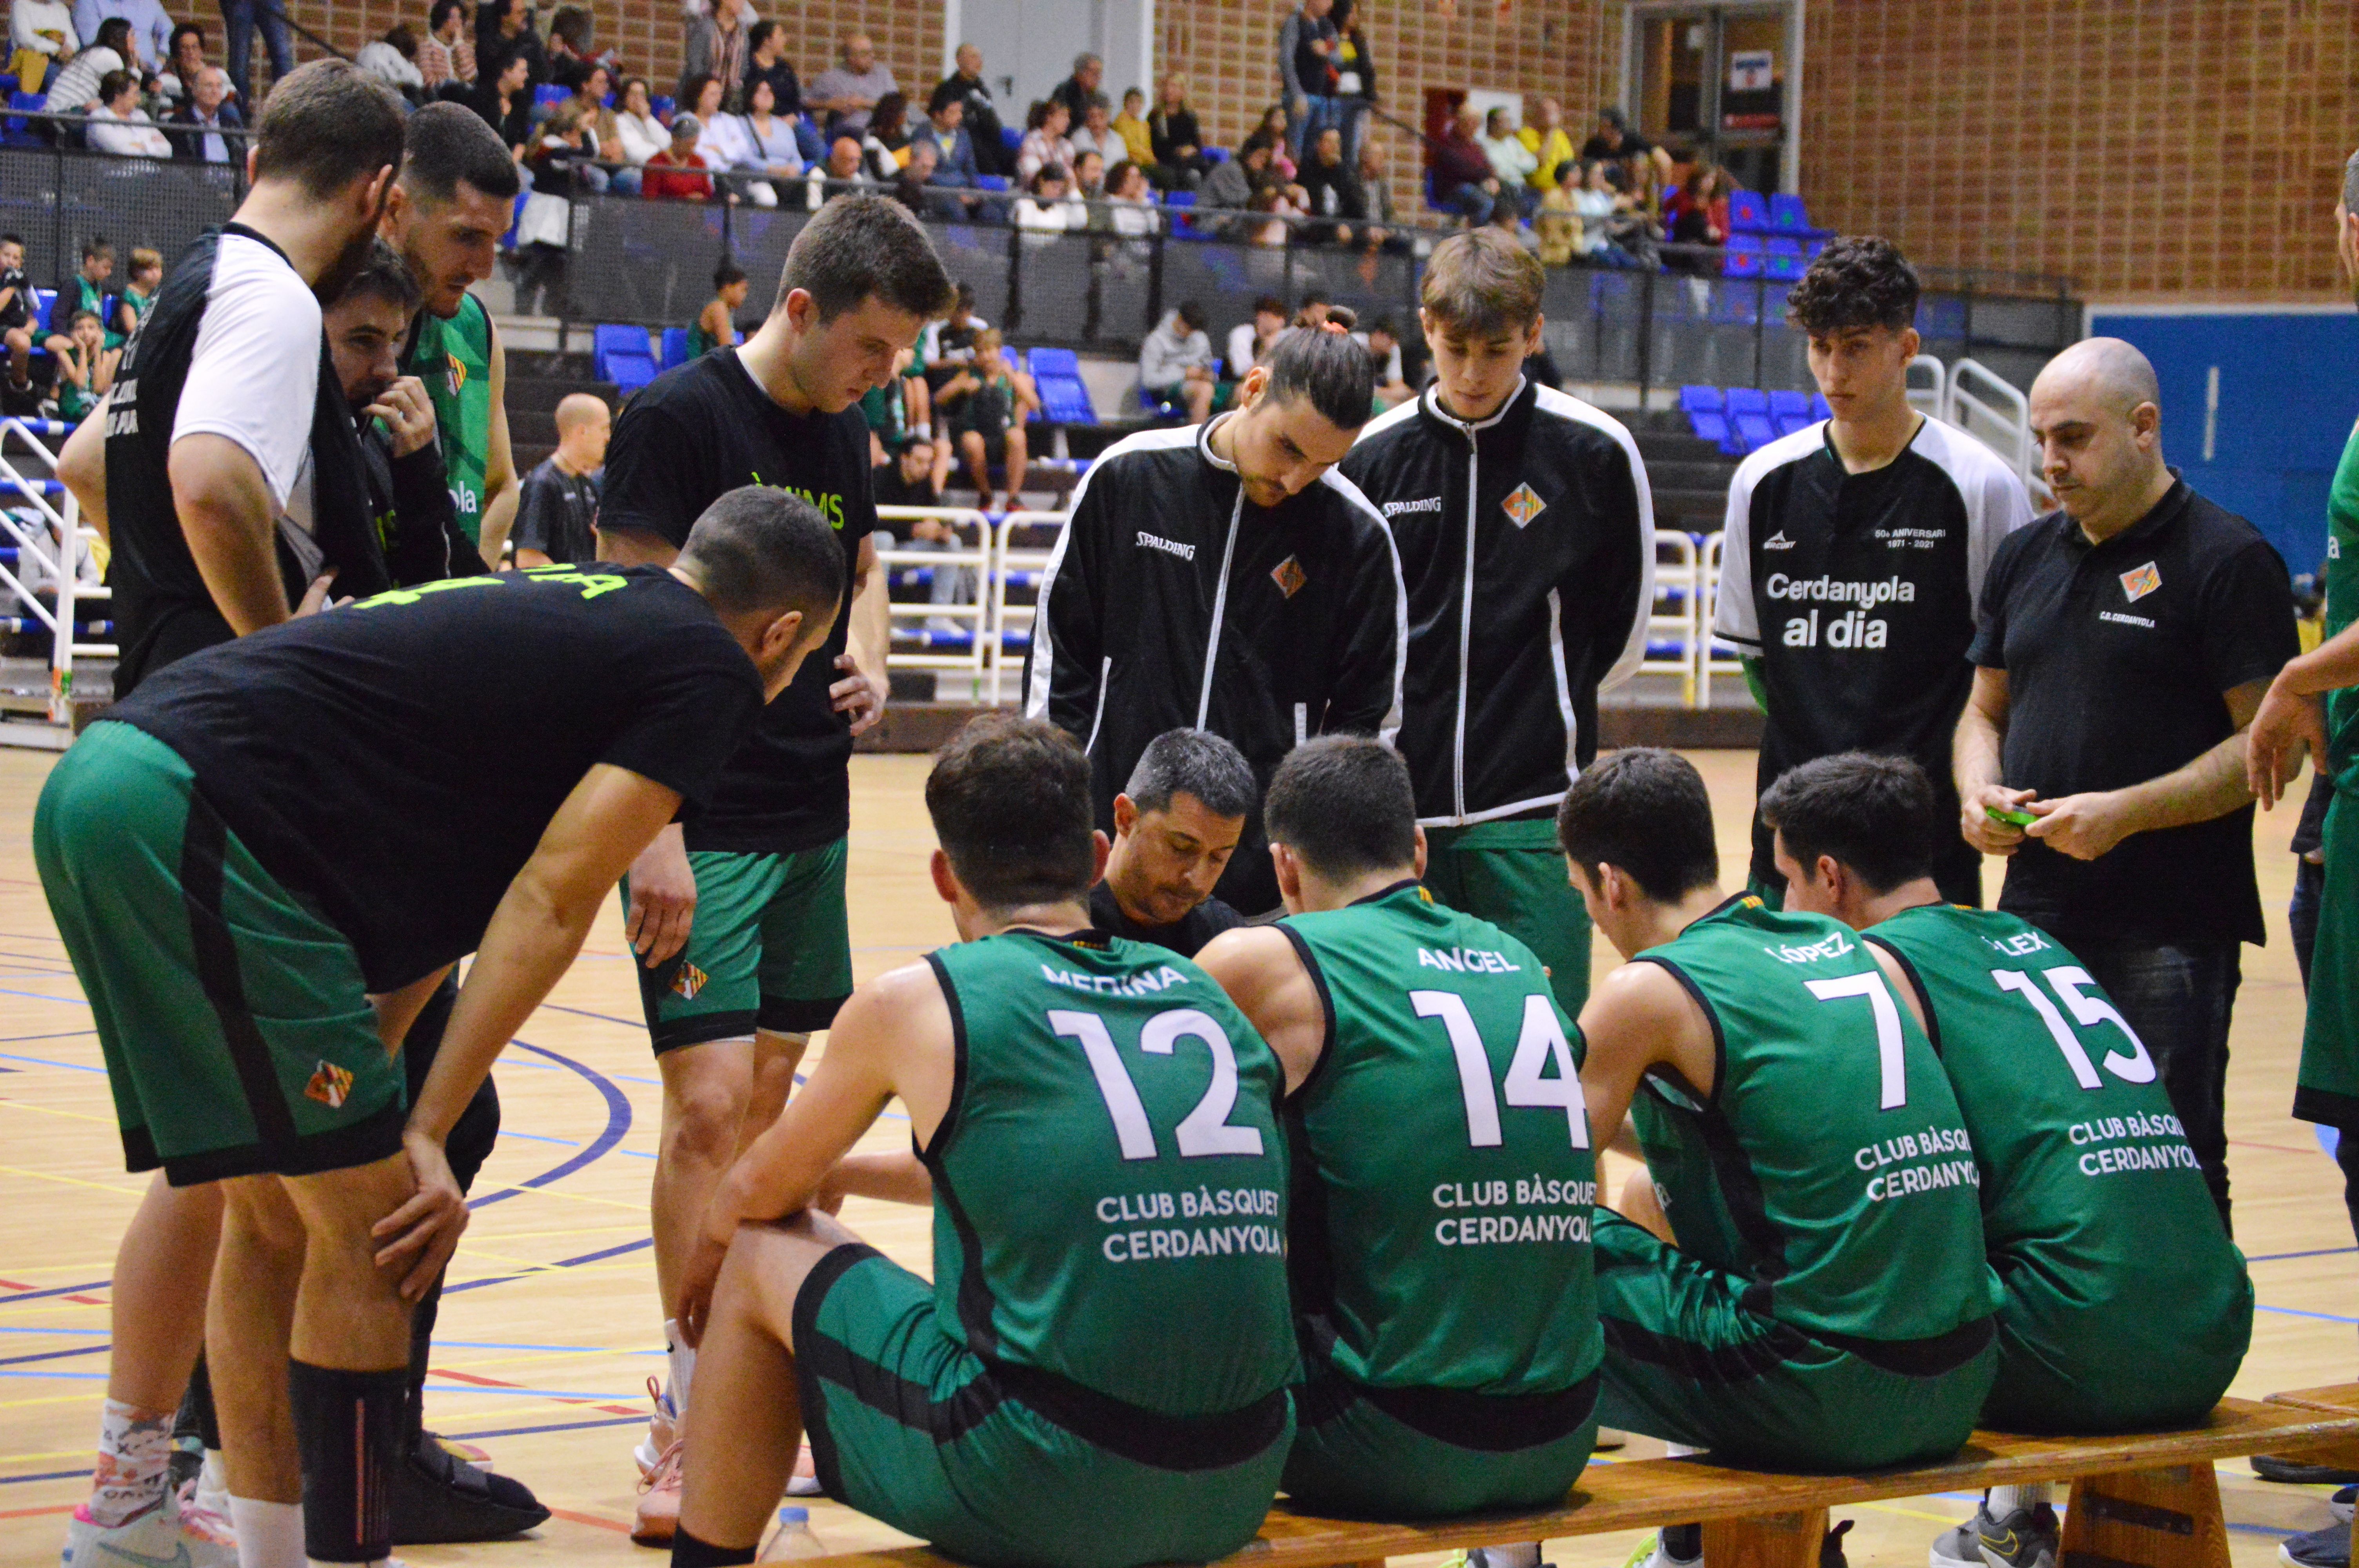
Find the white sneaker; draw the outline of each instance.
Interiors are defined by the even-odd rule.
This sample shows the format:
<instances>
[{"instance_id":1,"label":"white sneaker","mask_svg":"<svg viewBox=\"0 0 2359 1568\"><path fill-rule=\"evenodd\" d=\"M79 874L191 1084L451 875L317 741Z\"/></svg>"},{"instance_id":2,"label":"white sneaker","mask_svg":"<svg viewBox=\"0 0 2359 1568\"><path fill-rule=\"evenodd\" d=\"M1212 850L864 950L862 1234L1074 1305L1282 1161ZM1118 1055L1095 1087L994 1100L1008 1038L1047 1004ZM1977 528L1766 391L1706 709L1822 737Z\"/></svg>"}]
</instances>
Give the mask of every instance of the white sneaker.
<instances>
[{"instance_id":1,"label":"white sneaker","mask_svg":"<svg viewBox=\"0 0 2359 1568\"><path fill-rule=\"evenodd\" d=\"M129 1568L141 1564L168 1564L170 1568L238 1568L235 1546L211 1540L184 1526L174 1499L168 1493L166 1501L122 1525L103 1528L89 1516L86 1505L74 1509L60 1559L61 1568Z\"/></svg>"},{"instance_id":2,"label":"white sneaker","mask_svg":"<svg viewBox=\"0 0 2359 1568\"><path fill-rule=\"evenodd\" d=\"M800 1446L795 1465L786 1489L786 1495L792 1497L815 1497L823 1495L823 1490L816 1476L815 1463L810 1444L807 1440Z\"/></svg>"},{"instance_id":3,"label":"white sneaker","mask_svg":"<svg viewBox=\"0 0 2359 1568\"><path fill-rule=\"evenodd\" d=\"M658 1468L665 1453L677 1438L676 1413L672 1401L662 1391L658 1379L650 1375L646 1381L652 1406L647 1430L633 1452L643 1482Z\"/></svg>"},{"instance_id":4,"label":"white sneaker","mask_svg":"<svg viewBox=\"0 0 2359 1568\"><path fill-rule=\"evenodd\" d=\"M1984 1568L1980 1551L1979 1513L1951 1530L1938 1537L1929 1551L1929 1568Z\"/></svg>"},{"instance_id":5,"label":"white sneaker","mask_svg":"<svg viewBox=\"0 0 2359 1568\"><path fill-rule=\"evenodd\" d=\"M188 1535L214 1542L234 1553L236 1543L234 1526L229 1512L229 1498L225 1487L208 1489L203 1486L202 1474L185 1482L174 1495L170 1505L176 1509L182 1529Z\"/></svg>"}]
</instances>

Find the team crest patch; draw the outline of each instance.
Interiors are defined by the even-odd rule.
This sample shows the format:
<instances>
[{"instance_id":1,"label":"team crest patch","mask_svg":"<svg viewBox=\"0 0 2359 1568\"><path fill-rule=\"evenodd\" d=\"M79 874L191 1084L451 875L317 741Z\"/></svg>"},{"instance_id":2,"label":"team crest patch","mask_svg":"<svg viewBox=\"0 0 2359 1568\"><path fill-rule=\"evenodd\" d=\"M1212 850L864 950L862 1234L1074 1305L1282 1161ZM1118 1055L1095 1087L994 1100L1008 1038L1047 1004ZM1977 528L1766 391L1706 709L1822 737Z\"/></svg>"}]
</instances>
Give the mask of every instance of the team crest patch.
<instances>
[{"instance_id":1,"label":"team crest patch","mask_svg":"<svg viewBox=\"0 0 2359 1568\"><path fill-rule=\"evenodd\" d=\"M1526 526L1546 509L1546 504L1527 482L1520 485L1503 501L1503 509L1519 529Z\"/></svg>"},{"instance_id":2,"label":"team crest patch","mask_svg":"<svg viewBox=\"0 0 2359 1568\"><path fill-rule=\"evenodd\" d=\"M2127 601L2135 601L2158 589L2161 581L2157 564L2151 561L2121 575L2119 579Z\"/></svg>"},{"instance_id":3,"label":"team crest patch","mask_svg":"<svg viewBox=\"0 0 2359 1568\"><path fill-rule=\"evenodd\" d=\"M353 1074L349 1070L321 1060L304 1090L307 1097L332 1108L341 1108L348 1096L353 1081Z\"/></svg>"},{"instance_id":4,"label":"team crest patch","mask_svg":"<svg viewBox=\"0 0 2359 1568\"><path fill-rule=\"evenodd\" d=\"M682 962L670 989L684 999L693 999L709 981L708 974L690 963Z\"/></svg>"},{"instance_id":5,"label":"team crest patch","mask_svg":"<svg viewBox=\"0 0 2359 1568\"><path fill-rule=\"evenodd\" d=\"M464 362L454 354L450 354L446 356L447 363L446 382L448 395L456 397L464 386L467 377L467 371Z\"/></svg>"},{"instance_id":6,"label":"team crest patch","mask_svg":"<svg viewBox=\"0 0 2359 1568\"><path fill-rule=\"evenodd\" d=\"M1290 555L1273 568L1270 575L1285 598L1290 599L1308 583L1307 574L1295 556Z\"/></svg>"}]
</instances>

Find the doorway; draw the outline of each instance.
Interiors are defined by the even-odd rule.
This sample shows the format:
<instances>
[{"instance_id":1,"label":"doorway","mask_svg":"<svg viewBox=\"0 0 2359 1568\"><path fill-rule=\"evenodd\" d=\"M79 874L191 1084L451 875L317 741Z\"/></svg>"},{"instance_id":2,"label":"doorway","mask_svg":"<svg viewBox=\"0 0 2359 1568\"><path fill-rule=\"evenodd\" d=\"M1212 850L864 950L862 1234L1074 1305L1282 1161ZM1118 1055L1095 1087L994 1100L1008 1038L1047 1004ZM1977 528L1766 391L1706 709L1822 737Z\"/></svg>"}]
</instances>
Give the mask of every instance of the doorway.
<instances>
[{"instance_id":1,"label":"doorway","mask_svg":"<svg viewBox=\"0 0 2359 1568\"><path fill-rule=\"evenodd\" d=\"M1626 78L1628 107L1643 135L1659 145L1693 149L1705 159L1723 165L1745 189L1763 191L1794 189L1793 145L1799 72L1799 5L1783 0L1713 5L1673 2L1632 7Z\"/></svg>"}]
</instances>

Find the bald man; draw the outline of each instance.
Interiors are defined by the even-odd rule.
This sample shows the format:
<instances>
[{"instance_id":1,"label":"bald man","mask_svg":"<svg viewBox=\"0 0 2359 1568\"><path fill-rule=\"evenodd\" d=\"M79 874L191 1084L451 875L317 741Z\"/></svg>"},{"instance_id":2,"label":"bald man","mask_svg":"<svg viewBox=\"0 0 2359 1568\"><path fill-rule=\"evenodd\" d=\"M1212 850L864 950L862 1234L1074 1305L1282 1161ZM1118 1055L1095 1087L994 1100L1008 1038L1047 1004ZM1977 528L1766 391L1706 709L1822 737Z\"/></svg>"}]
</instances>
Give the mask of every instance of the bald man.
<instances>
[{"instance_id":1,"label":"bald man","mask_svg":"<svg viewBox=\"0 0 2359 1568\"><path fill-rule=\"evenodd\" d=\"M611 413L602 398L586 393L564 396L555 411L558 449L525 479L515 527L516 564L520 568L595 559L599 489L596 476L603 464L612 426Z\"/></svg>"},{"instance_id":2,"label":"bald man","mask_svg":"<svg viewBox=\"0 0 2359 1568\"><path fill-rule=\"evenodd\" d=\"M2064 351L2040 373L2030 394L2030 421L2059 508L2001 543L1985 581L1971 659L1975 681L1953 743L1964 838L1982 851L2008 860L1999 907L2030 921L2074 952L2149 1053L2224 1220L2229 1210L2223 1115L2229 1023L2240 976L2240 942L2265 940L2251 846L2254 796L2246 783L2245 733L2277 671L2299 651L2285 562L2249 523L2196 494L2163 461L2158 383L2146 356L2121 339L2091 339Z\"/></svg>"}]
</instances>

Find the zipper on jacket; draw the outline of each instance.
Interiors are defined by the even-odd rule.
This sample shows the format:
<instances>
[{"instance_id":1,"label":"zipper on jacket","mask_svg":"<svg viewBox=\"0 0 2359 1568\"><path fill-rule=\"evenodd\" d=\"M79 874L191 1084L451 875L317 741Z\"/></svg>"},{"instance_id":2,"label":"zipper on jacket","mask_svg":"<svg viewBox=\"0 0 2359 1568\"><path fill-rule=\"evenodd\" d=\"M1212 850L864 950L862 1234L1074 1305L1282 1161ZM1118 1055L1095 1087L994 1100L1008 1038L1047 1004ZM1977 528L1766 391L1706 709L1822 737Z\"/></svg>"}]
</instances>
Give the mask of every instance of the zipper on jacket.
<instances>
[{"instance_id":1,"label":"zipper on jacket","mask_svg":"<svg viewBox=\"0 0 2359 1568\"><path fill-rule=\"evenodd\" d=\"M1468 699L1471 676L1471 628L1475 583L1475 544L1479 509L1479 432L1498 424L1521 398L1527 386L1521 374L1514 389L1493 415L1478 423L1461 420L1441 408L1438 383L1425 394L1426 406L1437 420L1462 433L1469 442L1466 534L1460 622L1460 652L1453 752L1453 815L1456 824L1463 824L1467 816L1464 768Z\"/></svg>"},{"instance_id":2,"label":"zipper on jacket","mask_svg":"<svg viewBox=\"0 0 2359 1568\"><path fill-rule=\"evenodd\" d=\"M1234 547L1238 533L1244 500L1243 481L1240 475L1220 568L1195 727L1206 729L1225 610L1225 600Z\"/></svg>"}]
</instances>

